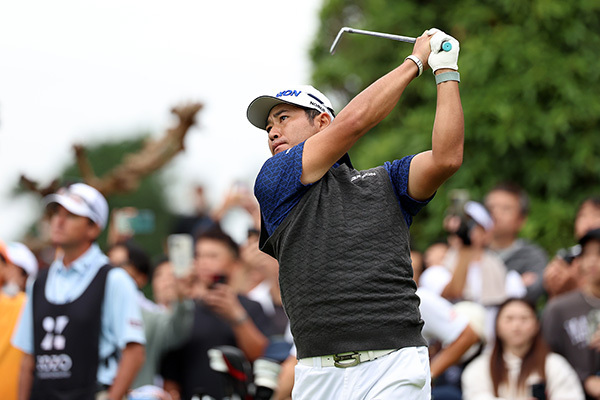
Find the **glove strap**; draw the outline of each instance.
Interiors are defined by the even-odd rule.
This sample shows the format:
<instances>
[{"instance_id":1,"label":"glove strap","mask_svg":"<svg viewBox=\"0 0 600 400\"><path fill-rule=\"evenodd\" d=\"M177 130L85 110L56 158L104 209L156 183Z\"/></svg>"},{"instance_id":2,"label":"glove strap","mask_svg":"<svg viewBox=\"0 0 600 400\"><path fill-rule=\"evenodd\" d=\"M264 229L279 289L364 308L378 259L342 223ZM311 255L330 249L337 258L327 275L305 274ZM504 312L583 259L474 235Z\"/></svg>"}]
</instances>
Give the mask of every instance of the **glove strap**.
<instances>
[{"instance_id":1,"label":"glove strap","mask_svg":"<svg viewBox=\"0 0 600 400\"><path fill-rule=\"evenodd\" d=\"M423 65L420 59L414 55L410 55L404 60L409 59L415 63L417 65L418 69L417 77L418 77L422 74L423 70Z\"/></svg>"},{"instance_id":2,"label":"glove strap","mask_svg":"<svg viewBox=\"0 0 600 400\"><path fill-rule=\"evenodd\" d=\"M448 71L450 72L445 72L435 75L435 79L437 85L443 82L450 81L455 81L460 82L460 74L456 71Z\"/></svg>"}]
</instances>

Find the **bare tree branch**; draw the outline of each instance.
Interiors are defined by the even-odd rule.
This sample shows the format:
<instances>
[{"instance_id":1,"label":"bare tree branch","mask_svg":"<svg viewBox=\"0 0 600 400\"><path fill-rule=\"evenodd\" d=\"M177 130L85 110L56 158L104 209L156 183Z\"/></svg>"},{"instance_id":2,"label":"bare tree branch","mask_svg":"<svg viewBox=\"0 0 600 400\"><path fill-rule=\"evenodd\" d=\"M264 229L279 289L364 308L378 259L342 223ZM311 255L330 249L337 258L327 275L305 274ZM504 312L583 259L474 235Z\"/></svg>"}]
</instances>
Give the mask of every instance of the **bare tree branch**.
<instances>
[{"instance_id":1,"label":"bare tree branch","mask_svg":"<svg viewBox=\"0 0 600 400\"><path fill-rule=\"evenodd\" d=\"M142 179L161 168L173 159L178 153L184 149L184 138L188 131L196 122L195 117L204 105L200 103L190 103L173 108L171 112L179 118L177 125L167 130L164 136L157 140L149 139L139 152L126 155L122 163L101 177L97 177L82 145L73 145L77 165L84 182L94 187L108 197L113 194L131 192L138 188ZM43 195L53 193L58 187L58 179L54 180L47 188L40 188L38 183L22 175L20 184L26 189Z\"/></svg>"}]
</instances>

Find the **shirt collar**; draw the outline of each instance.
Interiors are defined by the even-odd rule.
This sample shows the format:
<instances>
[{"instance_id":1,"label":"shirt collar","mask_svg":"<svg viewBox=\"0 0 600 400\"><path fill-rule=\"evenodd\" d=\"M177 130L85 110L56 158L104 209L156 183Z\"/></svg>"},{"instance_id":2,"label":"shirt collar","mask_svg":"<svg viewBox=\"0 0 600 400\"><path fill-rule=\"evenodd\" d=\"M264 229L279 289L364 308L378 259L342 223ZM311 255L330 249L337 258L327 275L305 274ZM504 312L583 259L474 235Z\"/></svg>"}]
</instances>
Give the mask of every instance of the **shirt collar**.
<instances>
[{"instance_id":1,"label":"shirt collar","mask_svg":"<svg viewBox=\"0 0 600 400\"><path fill-rule=\"evenodd\" d=\"M93 260L97 259L98 255L103 255L99 247L96 243L92 243L92 244L88 250L70 264L69 270L82 274L86 271L91 264ZM63 262L63 254L56 260L57 266L59 271L64 272L67 270Z\"/></svg>"}]
</instances>

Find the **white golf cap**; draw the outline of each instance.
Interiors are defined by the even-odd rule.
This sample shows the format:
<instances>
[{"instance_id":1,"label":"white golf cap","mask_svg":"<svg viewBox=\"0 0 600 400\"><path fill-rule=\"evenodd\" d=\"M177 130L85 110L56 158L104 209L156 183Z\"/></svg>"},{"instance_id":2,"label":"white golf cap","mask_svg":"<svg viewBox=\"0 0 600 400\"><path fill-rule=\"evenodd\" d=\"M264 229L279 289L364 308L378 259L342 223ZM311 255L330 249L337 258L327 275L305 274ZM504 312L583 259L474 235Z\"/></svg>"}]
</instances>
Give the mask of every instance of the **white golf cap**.
<instances>
[{"instance_id":1,"label":"white golf cap","mask_svg":"<svg viewBox=\"0 0 600 400\"><path fill-rule=\"evenodd\" d=\"M94 222L102 229L106 226L108 215L108 203L102 194L94 188L86 184L80 183L76 183L69 186L61 188L54 194L44 197L43 201L46 206L53 203L57 203L73 214L89 218Z\"/></svg>"},{"instance_id":2,"label":"white golf cap","mask_svg":"<svg viewBox=\"0 0 600 400\"><path fill-rule=\"evenodd\" d=\"M473 201L469 201L465 203L464 212L470 217L479 225L483 227L487 231L492 229L494 225L493 221L489 213L484 206L480 203Z\"/></svg>"},{"instance_id":3,"label":"white golf cap","mask_svg":"<svg viewBox=\"0 0 600 400\"><path fill-rule=\"evenodd\" d=\"M23 244L18 242L7 242L5 245L5 252L7 261L23 269L30 277L35 278L38 270L38 263L36 258L29 248Z\"/></svg>"},{"instance_id":4,"label":"white golf cap","mask_svg":"<svg viewBox=\"0 0 600 400\"><path fill-rule=\"evenodd\" d=\"M300 85L298 86L286 88L271 95L267 95L259 96L251 102L247 110L247 118L252 124L260 129L265 129L267 119L272 108L278 104L285 103L309 109L314 109L322 113L327 113L333 118L335 117L333 108L329 99L319 91L310 85Z\"/></svg>"}]
</instances>

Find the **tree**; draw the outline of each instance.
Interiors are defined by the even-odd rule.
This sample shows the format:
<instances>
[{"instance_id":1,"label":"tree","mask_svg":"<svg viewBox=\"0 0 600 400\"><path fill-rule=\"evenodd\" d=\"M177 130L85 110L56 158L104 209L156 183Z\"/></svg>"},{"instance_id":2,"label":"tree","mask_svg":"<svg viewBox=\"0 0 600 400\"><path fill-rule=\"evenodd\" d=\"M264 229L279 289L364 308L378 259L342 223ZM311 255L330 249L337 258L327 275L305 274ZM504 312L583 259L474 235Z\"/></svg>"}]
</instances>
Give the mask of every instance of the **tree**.
<instances>
[{"instance_id":1,"label":"tree","mask_svg":"<svg viewBox=\"0 0 600 400\"><path fill-rule=\"evenodd\" d=\"M532 210L523 234L552 252L573 242L572 224L578 203L586 196L599 193L600 164L595 161L595 151L600 148L600 137L597 133L600 117L600 65L597 53L600 46L600 3L596 1L565 2L561 0L509 0L491 1L459 0L454 2L409 0L400 2L326 0L320 15L321 25L311 51L314 83L328 94L341 106L372 82L401 63L411 51L413 45L358 35L344 35L334 57L329 55L328 49L339 29L344 26L418 37L427 28L435 26L456 37L461 43L459 66L462 81L460 86L465 118L465 150L463 167L438 192L436 197L418 218L411 231L419 249L443 234L441 227L445 209L449 206L448 193L453 188L468 188L472 199L479 200L494 185L501 181L515 182L527 190L531 198ZM368 168L386 161L430 148L430 135L435 109L436 87L429 71L408 86L398 107L352 149L351 156L357 168Z\"/></svg>"}]
</instances>

